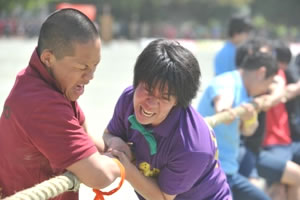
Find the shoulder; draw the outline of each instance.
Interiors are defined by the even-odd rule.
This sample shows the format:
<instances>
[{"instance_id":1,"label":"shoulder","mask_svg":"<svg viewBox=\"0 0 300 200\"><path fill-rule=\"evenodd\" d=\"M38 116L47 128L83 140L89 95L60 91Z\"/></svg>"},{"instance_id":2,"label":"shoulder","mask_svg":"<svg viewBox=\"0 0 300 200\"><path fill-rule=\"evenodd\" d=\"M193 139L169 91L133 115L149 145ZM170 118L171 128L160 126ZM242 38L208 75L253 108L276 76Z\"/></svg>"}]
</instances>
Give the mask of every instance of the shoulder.
<instances>
[{"instance_id":1,"label":"shoulder","mask_svg":"<svg viewBox=\"0 0 300 200\"><path fill-rule=\"evenodd\" d=\"M225 41L223 46L219 51L217 54L217 56L222 56L234 51L235 51L235 46L229 41Z\"/></svg>"},{"instance_id":2,"label":"shoulder","mask_svg":"<svg viewBox=\"0 0 300 200\"><path fill-rule=\"evenodd\" d=\"M231 88L235 86L236 85L237 77L236 79L237 73L236 75L237 71L233 70L235 71L232 71L226 72L213 78L209 85L208 85L207 89L211 91L209 92L215 93L219 93L219 91L226 90L226 91L231 90Z\"/></svg>"},{"instance_id":3,"label":"shoulder","mask_svg":"<svg viewBox=\"0 0 300 200\"><path fill-rule=\"evenodd\" d=\"M132 101L133 100L134 90L133 86L130 86L125 89L123 91L119 98L119 101L125 101L127 103Z\"/></svg>"},{"instance_id":4,"label":"shoulder","mask_svg":"<svg viewBox=\"0 0 300 200\"><path fill-rule=\"evenodd\" d=\"M58 117L62 115L67 111L69 113L73 113L72 107L69 101L64 97L62 93L52 88L42 80L35 77L30 77L26 75L22 74L19 75L13 88L9 96L6 101L6 104L11 107L12 112L16 115L24 119L34 113L39 112L43 115L51 115L51 113L57 112Z\"/></svg>"},{"instance_id":5,"label":"shoulder","mask_svg":"<svg viewBox=\"0 0 300 200\"><path fill-rule=\"evenodd\" d=\"M209 127L202 116L191 106L189 106L186 110L185 108L184 116L183 114L180 118L180 127L179 129L181 137L183 144L187 151L196 152L209 152L209 154L213 154L214 148L211 132Z\"/></svg>"},{"instance_id":6,"label":"shoulder","mask_svg":"<svg viewBox=\"0 0 300 200\"><path fill-rule=\"evenodd\" d=\"M133 104L133 100L134 90L133 86L129 86L124 90L123 91L118 100L115 108L117 112L125 114L126 112L127 114L127 110L132 108Z\"/></svg>"}]
</instances>

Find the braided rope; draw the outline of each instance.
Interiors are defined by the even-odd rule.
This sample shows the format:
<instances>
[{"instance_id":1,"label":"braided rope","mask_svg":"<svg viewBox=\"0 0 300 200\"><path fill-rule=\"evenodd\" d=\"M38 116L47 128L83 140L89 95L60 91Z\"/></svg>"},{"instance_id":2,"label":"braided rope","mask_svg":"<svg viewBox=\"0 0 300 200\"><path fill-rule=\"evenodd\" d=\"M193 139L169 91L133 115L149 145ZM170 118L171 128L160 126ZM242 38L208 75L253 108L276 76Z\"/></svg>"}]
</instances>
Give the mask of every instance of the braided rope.
<instances>
[{"instance_id":1,"label":"braided rope","mask_svg":"<svg viewBox=\"0 0 300 200\"><path fill-rule=\"evenodd\" d=\"M228 111L223 111L225 112L216 113L216 114L211 116L205 117L205 121L212 127L214 127L217 125L222 123L226 121L226 119L231 118L231 113ZM255 103L254 101L250 103L255 107L255 108L258 113L261 109L259 105L263 106L263 103L264 99L259 97L258 96L255 100ZM246 111L246 109L242 106L238 106L232 109L232 111L238 116L239 116L243 115Z\"/></svg>"},{"instance_id":2,"label":"braided rope","mask_svg":"<svg viewBox=\"0 0 300 200\"><path fill-rule=\"evenodd\" d=\"M2 199L5 200L44 200L58 196L58 195L63 193L66 191L78 191L80 184L80 183L76 176L74 175L70 172L67 172L62 175L54 177L39 184L38 184L31 188L23 190L9 197Z\"/></svg>"}]
</instances>

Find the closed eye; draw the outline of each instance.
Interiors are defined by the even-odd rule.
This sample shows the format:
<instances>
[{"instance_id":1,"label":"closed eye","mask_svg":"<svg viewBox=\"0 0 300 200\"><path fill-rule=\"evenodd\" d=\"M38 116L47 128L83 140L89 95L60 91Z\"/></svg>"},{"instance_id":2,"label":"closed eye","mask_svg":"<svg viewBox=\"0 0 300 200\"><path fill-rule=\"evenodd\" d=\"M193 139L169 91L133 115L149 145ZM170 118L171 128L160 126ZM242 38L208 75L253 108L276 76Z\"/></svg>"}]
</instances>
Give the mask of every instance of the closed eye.
<instances>
[{"instance_id":1,"label":"closed eye","mask_svg":"<svg viewBox=\"0 0 300 200\"><path fill-rule=\"evenodd\" d=\"M88 65L84 65L80 64L81 65L76 65L75 68L79 70L84 71L88 69L89 68Z\"/></svg>"}]
</instances>

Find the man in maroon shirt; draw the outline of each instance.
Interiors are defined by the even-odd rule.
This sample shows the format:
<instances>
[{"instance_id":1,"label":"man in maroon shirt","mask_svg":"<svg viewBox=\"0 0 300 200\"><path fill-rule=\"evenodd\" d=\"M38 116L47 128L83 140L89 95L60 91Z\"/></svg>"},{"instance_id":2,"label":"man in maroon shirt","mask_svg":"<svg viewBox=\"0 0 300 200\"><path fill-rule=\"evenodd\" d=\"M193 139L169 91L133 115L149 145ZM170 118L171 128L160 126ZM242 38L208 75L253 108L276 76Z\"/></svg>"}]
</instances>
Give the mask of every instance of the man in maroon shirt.
<instances>
[{"instance_id":1,"label":"man in maroon shirt","mask_svg":"<svg viewBox=\"0 0 300 200\"><path fill-rule=\"evenodd\" d=\"M93 23L79 11L72 9L64 9L55 12L48 17L41 27L38 43L38 47L34 50L28 66L18 74L14 86L5 102L0 121L0 153L1 157L0 168L0 186L3 197L9 196L16 192L33 186L38 183L60 174L67 170L73 173L86 185L95 188L102 188L107 186L120 176L119 166L110 158L99 153L102 145L95 145L87 133L84 124L85 117L76 101L84 92L84 87L92 78L100 59L101 44L98 32ZM65 200L78 199L78 194L74 192L67 192L54 199Z\"/></svg>"}]
</instances>

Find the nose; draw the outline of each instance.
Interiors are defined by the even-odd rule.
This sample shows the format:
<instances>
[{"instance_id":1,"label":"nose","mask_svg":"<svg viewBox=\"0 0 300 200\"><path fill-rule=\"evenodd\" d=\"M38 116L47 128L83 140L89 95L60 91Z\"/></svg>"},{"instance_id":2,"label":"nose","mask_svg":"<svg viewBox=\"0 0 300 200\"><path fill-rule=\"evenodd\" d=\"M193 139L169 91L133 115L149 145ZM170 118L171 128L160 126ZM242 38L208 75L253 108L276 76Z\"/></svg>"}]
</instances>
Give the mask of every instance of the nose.
<instances>
[{"instance_id":1,"label":"nose","mask_svg":"<svg viewBox=\"0 0 300 200\"><path fill-rule=\"evenodd\" d=\"M158 100L155 96L148 96L147 99L147 101L146 101L149 107L150 106L156 106L157 105L159 101Z\"/></svg>"},{"instance_id":2,"label":"nose","mask_svg":"<svg viewBox=\"0 0 300 200\"><path fill-rule=\"evenodd\" d=\"M89 81L93 79L94 78L94 74L95 70L90 70L86 72L83 77L86 81Z\"/></svg>"}]
</instances>

